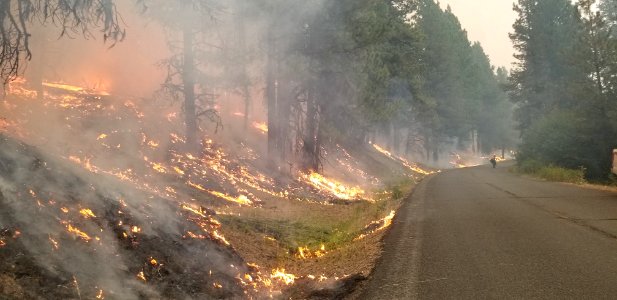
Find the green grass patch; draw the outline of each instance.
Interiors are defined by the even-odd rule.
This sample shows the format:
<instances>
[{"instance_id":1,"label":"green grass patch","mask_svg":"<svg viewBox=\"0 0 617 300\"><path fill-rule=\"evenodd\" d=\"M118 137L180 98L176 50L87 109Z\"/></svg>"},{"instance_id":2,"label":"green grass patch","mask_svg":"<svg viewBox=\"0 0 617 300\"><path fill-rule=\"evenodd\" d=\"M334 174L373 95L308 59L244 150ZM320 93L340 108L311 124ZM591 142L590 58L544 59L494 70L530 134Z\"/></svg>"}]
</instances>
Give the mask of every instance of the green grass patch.
<instances>
[{"instance_id":1,"label":"green grass patch","mask_svg":"<svg viewBox=\"0 0 617 300\"><path fill-rule=\"evenodd\" d=\"M519 163L515 170L520 173L527 174L550 181L580 184L586 183L585 175L585 171L583 168L577 169L569 169L550 165L548 166L543 165L539 162L534 160L530 160Z\"/></svg>"}]
</instances>

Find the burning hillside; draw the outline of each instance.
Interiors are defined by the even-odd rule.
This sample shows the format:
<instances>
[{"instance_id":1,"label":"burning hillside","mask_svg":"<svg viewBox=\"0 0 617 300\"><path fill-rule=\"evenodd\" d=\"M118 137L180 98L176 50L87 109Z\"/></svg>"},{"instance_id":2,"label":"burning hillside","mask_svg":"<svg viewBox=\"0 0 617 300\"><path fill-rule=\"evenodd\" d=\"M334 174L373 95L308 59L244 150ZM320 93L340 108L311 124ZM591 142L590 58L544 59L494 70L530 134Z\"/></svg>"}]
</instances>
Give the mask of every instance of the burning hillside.
<instances>
[{"instance_id":1,"label":"burning hillside","mask_svg":"<svg viewBox=\"0 0 617 300\"><path fill-rule=\"evenodd\" d=\"M350 243L364 239L388 227L395 211L374 210L376 201L383 207L395 209L397 204L385 204L384 199L395 198L388 191L378 192L383 183L340 145L329 152L330 159L334 164L329 172L340 178L348 178L349 184L318 173L305 174L294 169L271 171L262 162L263 150L258 139L237 142L204 138L199 153L186 152L181 131L177 124L177 107L143 106L138 99L119 99L106 93L62 84L47 83L43 97L25 87L24 81L15 81L2 107L3 114L0 159L0 257L0 282L8 288L0 289L0 295L18 298L52 297L57 298L135 299L140 298L257 298L295 294L307 295L306 289L326 290L358 280L358 276L348 276L360 271L343 266L330 270L316 267L344 253L341 242ZM337 237L341 219L333 218L329 225L312 224L316 215L321 219L330 214L351 219L356 206L367 208L369 219L358 218L345 238ZM305 239L299 233L291 234L297 225L279 226L291 220L302 223L303 217L309 226L326 226L327 236ZM407 174L425 175L406 161ZM250 230L245 234L238 224L250 224ZM397 164L402 159L391 155L387 156ZM272 250L278 258L263 256ZM256 126L253 130L261 132L268 129ZM269 228L258 224L275 224Z\"/></svg>"}]
</instances>

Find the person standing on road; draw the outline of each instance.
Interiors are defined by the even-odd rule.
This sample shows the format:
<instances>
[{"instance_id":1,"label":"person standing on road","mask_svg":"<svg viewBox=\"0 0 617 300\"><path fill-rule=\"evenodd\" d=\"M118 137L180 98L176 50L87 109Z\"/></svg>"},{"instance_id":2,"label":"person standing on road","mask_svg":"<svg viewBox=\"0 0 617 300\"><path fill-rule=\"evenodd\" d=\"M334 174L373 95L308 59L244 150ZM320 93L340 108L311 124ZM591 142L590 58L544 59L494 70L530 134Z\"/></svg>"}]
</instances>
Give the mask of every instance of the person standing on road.
<instances>
[{"instance_id":1,"label":"person standing on road","mask_svg":"<svg viewBox=\"0 0 617 300\"><path fill-rule=\"evenodd\" d=\"M496 159L496 155L493 155L490 160L490 164L491 163L493 168L496 168L496 163L497 163Z\"/></svg>"}]
</instances>

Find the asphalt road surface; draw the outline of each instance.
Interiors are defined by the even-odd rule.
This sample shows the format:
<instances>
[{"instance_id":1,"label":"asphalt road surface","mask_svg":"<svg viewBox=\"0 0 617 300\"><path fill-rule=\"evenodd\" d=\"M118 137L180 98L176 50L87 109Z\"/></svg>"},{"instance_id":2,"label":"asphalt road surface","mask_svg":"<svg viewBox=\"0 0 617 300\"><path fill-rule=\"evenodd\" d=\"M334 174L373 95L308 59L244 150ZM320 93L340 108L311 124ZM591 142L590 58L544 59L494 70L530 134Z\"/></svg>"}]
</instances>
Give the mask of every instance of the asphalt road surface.
<instances>
[{"instance_id":1,"label":"asphalt road surface","mask_svg":"<svg viewBox=\"0 0 617 300\"><path fill-rule=\"evenodd\" d=\"M429 177L422 182L398 213L386 238L384 253L361 295L360 299L617 299L617 193L557 183L551 183L511 175L502 164L496 169L486 166L448 171Z\"/></svg>"}]
</instances>

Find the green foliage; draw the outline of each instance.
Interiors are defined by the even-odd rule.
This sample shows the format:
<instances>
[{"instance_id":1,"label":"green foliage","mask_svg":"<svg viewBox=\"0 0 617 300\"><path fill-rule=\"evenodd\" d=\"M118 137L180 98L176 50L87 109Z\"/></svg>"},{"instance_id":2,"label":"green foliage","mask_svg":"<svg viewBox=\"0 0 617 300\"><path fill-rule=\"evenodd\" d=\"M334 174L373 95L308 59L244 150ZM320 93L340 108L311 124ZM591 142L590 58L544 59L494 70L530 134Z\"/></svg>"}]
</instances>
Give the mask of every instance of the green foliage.
<instances>
[{"instance_id":1,"label":"green foliage","mask_svg":"<svg viewBox=\"0 0 617 300\"><path fill-rule=\"evenodd\" d=\"M429 99L434 99L434 106L423 112L427 128L425 140L433 142L424 145L429 152L439 150L441 141L456 137L461 145L467 141L472 131L476 131L486 152L513 145L510 117L512 109L502 88L494 69L479 43L471 44L465 31L449 7L444 11L432 0L420 1L418 28L424 36L425 48L422 54L422 60L425 64L423 75L424 82L423 91Z\"/></svg>"},{"instance_id":2,"label":"green foliage","mask_svg":"<svg viewBox=\"0 0 617 300\"><path fill-rule=\"evenodd\" d=\"M550 166L539 169L536 173L539 177L550 181L554 181L570 183L581 184L586 182L585 177L585 172L584 168L573 170L575 169L567 169L559 167Z\"/></svg>"},{"instance_id":3,"label":"green foliage","mask_svg":"<svg viewBox=\"0 0 617 300\"><path fill-rule=\"evenodd\" d=\"M612 31L615 8L606 1L600 1L601 12L594 10L596 0L580 0L574 5L566 0L537 1L519 0L516 10L520 15L515 25L515 32L511 37L518 52L517 57L519 62L511 77L511 98L517 106L516 118L524 134L519 156L521 162L537 161L542 164L574 169L584 167L586 179L605 180L609 174L612 149L617 146L615 135L617 128L615 120L617 107L614 103L617 73L615 66L617 59L617 42Z\"/></svg>"},{"instance_id":4,"label":"green foliage","mask_svg":"<svg viewBox=\"0 0 617 300\"><path fill-rule=\"evenodd\" d=\"M598 134L602 134L601 128L596 128L594 123L589 120L578 115L578 112L566 111L558 111L550 114L532 126L526 133L521 144L517 158L520 162L536 161L545 165L551 165L571 169L586 168L586 178L595 179L604 177L608 174L610 151L610 147L598 139Z\"/></svg>"},{"instance_id":5,"label":"green foliage","mask_svg":"<svg viewBox=\"0 0 617 300\"><path fill-rule=\"evenodd\" d=\"M550 181L580 184L586 183L585 172L585 168L573 169L569 169L550 165L547 166L540 162L535 160L518 161L517 171L522 173L527 174Z\"/></svg>"},{"instance_id":6,"label":"green foliage","mask_svg":"<svg viewBox=\"0 0 617 300\"><path fill-rule=\"evenodd\" d=\"M517 170L522 173L530 174L534 174L544 167L542 163L538 161L533 159L529 159L523 160L519 157L517 160Z\"/></svg>"}]
</instances>

